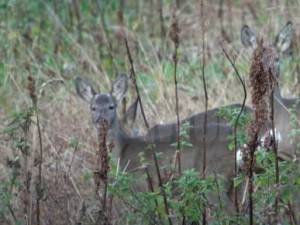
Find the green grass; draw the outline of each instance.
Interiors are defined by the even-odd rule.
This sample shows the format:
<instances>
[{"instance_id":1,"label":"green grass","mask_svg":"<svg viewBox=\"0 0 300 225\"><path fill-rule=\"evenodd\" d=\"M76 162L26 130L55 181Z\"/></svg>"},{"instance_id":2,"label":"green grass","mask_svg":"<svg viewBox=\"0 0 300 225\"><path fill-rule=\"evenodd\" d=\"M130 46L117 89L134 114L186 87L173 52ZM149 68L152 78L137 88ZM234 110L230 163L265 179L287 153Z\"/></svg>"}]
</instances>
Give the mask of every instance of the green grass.
<instances>
[{"instance_id":1,"label":"green grass","mask_svg":"<svg viewBox=\"0 0 300 225\"><path fill-rule=\"evenodd\" d=\"M174 1L163 0L164 24L167 34L165 40L161 40L159 15L157 1L143 1L127 0L124 9L124 28L119 21L120 0L91 0L79 1L79 21L73 1L2 0L0 4L0 152L0 168L5 168L0 177L0 224L18 224L19 220L24 221L24 190L18 185L25 182L26 173L33 174L31 186L32 196L35 201L34 181L36 172L36 150L38 146L35 116L27 133L24 137L24 119L32 106L27 87L27 78L30 74L36 82L38 104L45 154L43 165L45 176L45 206L42 218L51 218L47 210L56 209L55 201L64 205L63 209L68 209L68 200L61 200L55 191L64 193L77 203L84 201L90 213L85 215L86 224L92 224L91 218L97 214L91 211L100 206L93 196L93 172L97 142L95 130L91 123L88 106L75 95L74 78L79 75L88 78L101 92L109 92L111 83L120 71L129 74L130 69L122 32L126 33L133 59L138 82L147 117L152 126L161 122L174 122L176 117L174 91L174 63L172 59L174 48L168 36L171 23ZM184 1L183 8L178 12L179 24L181 29L179 51L178 74L180 117L184 118L204 110L204 93L202 79L201 21L199 17L199 1ZM224 43L225 48L234 53L236 66L247 83L252 50L243 49L239 36L242 23L246 22L256 27L256 31L264 36L266 40L271 40L288 19L292 20L298 33L299 12L298 1L289 4L289 13L282 11L286 4L282 2L275 6L269 6L267 2L257 1L252 4L258 17L255 19L243 0L231 1L231 15L229 15L229 5L224 1L223 23L232 39L232 43ZM242 89L232 67L222 52L218 12L219 2L205 1L207 25L205 46L207 51L205 67L209 98L208 106L211 108L242 101ZM191 221L198 220L202 209L197 191L204 189L208 192L214 190L211 179L202 184L195 171L189 171L175 181L167 184L169 200L178 219L184 212ZM135 214L133 209L123 208L128 211L127 223L134 221L142 223L144 215L150 223L153 215L157 220L159 214L167 222L162 205L162 196L158 192L136 193L137 196L130 196L127 191L114 189L127 198L142 210ZM299 91L298 50L295 44L294 56L282 58L280 85L285 95L298 97ZM55 224L66 224L69 217L74 222L80 210L75 207L70 210L67 220L64 216L55 214ZM18 184L12 184L15 180L15 169L7 164L8 159L17 161L21 166ZM21 138L26 138L30 151L28 160L20 151ZM288 183L289 176L294 170L282 163L283 184ZM130 184L130 177L116 177L116 186L123 188ZM183 195L173 197L172 185L176 185ZM135 91L131 84L128 96L130 102L135 98ZM293 174L296 185L291 188L298 191L299 181L298 174ZM257 177L261 180L260 185L265 185L267 177ZM231 221L223 213L219 221ZM143 130L141 119L134 125ZM297 136L299 132L296 126L291 136ZM17 222L9 209L10 205L16 214ZM282 194L291 198L285 188ZM156 208L154 199L161 205ZM71 168L70 173L66 173L65 168ZM16 132L13 139L9 132ZM245 22L241 19L245 11ZM63 84L55 81L62 80ZM268 28L271 32L264 32Z\"/></svg>"}]
</instances>

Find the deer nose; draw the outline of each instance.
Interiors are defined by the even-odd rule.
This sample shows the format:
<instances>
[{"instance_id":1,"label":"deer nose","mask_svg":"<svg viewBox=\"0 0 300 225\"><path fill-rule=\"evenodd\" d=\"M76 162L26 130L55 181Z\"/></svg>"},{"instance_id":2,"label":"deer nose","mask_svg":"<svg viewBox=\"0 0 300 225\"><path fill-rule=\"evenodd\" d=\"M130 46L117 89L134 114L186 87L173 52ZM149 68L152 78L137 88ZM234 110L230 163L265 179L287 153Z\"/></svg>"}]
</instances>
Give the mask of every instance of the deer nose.
<instances>
[{"instance_id":1,"label":"deer nose","mask_svg":"<svg viewBox=\"0 0 300 225\"><path fill-rule=\"evenodd\" d=\"M93 122L96 123L98 123L103 117L103 113L100 111L96 111L95 113L94 111L92 118L93 118Z\"/></svg>"},{"instance_id":2,"label":"deer nose","mask_svg":"<svg viewBox=\"0 0 300 225\"><path fill-rule=\"evenodd\" d=\"M97 114L93 114L92 116L92 120L94 124L98 123L100 119L100 117L98 113Z\"/></svg>"},{"instance_id":3,"label":"deer nose","mask_svg":"<svg viewBox=\"0 0 300 225\"><path fill-rule=\"evenodd\" d=\"M99 110L97 117L96 116L96 121L97 123L102 121L100 120L103 120L107 122L109 122L109 120L108 116L106 112L106 110L101 110L100 112Z\"/></svg>"}]
</instances>

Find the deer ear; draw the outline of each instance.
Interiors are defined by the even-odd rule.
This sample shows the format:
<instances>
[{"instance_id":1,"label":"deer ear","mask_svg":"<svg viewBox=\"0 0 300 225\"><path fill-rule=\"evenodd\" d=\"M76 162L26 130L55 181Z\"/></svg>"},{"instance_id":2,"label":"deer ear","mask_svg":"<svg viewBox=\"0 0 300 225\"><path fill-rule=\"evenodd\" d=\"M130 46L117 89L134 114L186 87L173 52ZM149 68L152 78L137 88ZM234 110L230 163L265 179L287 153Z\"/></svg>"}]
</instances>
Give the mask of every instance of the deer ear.
<instances>
[{"instance_id":1,"label":"deer ear","mask_svg":"<svg viewBox=\"0 0 300 225\"><path fill-rule=\"evenodd\" d=\"M248 25L244 25L241 29L241 40L242 44L246 47L250 47L255 48L257 44L257 37L255 33Z\"/></svg>"},{"instance_id":2,"label":"deer ear","mask_svg":"<svg viewBox=\"0 0 300 225\"><path fill-rule=\"evenodd\" d=\"M84 100L89 103L93 97L96 93L92 86L88 81L83 79L84 78L78 77L75 80L75 85L77 94Z\"/></svg>"},{"instance_id":3,"label":"deer ear","mask_svg":"<svg viewBox=\"0 0 300 225\"><path fill-rule=\"evenodd\" d=\"M112 92L111 90L112 97L113 95L118 103L122 98L123 98L127 91L128 87L128 76L125 74L120 74L117 79L113 82L112 87Z\"/></svg>"},{"instance_id":4,"label":"deer ear","mask_svg":"<svg viewBox=\"0 0 300 225\"><path fill-rule=\"evenodd\" d=\"M288 48L289 49L292 43L293 35L294 34L292 22L290 21L288 21L286 25L282 27L278 34L277 35L275 39L275 43L274 44L281 52L285 52Z\"/></svg>"}]
</instances>

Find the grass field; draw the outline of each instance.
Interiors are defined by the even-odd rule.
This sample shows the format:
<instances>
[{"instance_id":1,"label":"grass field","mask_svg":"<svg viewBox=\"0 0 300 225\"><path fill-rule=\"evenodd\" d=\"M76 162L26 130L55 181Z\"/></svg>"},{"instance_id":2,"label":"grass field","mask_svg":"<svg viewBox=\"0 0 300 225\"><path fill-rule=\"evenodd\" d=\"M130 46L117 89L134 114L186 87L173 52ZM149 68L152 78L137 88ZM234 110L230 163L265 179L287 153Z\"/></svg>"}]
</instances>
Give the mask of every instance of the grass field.
<instances>
[{"instance_id":1,"label":"grass field","mask_svg":"<svg viewBox=\"0 0 300 225\"><path fill-rule=\"evenodd\" d=\"M205 95L202 79L203 65L207 84L209 109L234 103L241 103L243 99L243 90L233 68L223 53L222 47L228 52L249 89L249 71L253 49L243 47L240 37L240 29L245 23L253 28L259 36L263 37L265 43L273 43L275 36L288 21L292 21L294 32L292 55L283 54L280 59L281 73L279 83L283 97L298 97L300 90L299 84L300 74L299 60L300 10L300 1L296 0L279 1L273 0L260 1L234 0L204 1L203 15L201 15L201 1L191 0L81 0L38 0L0 0L0 177L0 224L95 224L96 216L99 210L98 200L95 198L93 172L96 161L95 157L98 144L96 130L91 122L89 106L77 96L74 81L77 76L81 76L89 80L101 93L110 91L111 82L120 73L130 74L131 67L124 40L128 40L141 97L150 126L176 121L174 75L174 44L170 38L172 24L176 18L179 29L179 41L177 71L179 103L179 114L182 119L205 110ZM114 218L112 224L143 224L143 219L125 218L122 223L119 218ZM127 98L127 106L137 98L134 86L130 83ZM146 130L140 115L134 125L134 130L144 134ZM35 81L35 90L29 87L29 76ZM258 212L256 224L265 224ZM34 94L37 101L35 106L29 93ZM150 219L145 218L144 224L155 224ZM295 174L298 185L294 191L299 191L299 178ZM40 149L43 149L43 159L40 163ZM296 224L289 221L281 224ZM250 106L250 95L246 102ZM36 217L40 212L40 222ZM42 180L38 180L41 171ZM168 224L166 218L162 224ZM205 49L203 53L203 36ZM293 135L299 134L297 129Z\"/></svg>"}]
</instances>

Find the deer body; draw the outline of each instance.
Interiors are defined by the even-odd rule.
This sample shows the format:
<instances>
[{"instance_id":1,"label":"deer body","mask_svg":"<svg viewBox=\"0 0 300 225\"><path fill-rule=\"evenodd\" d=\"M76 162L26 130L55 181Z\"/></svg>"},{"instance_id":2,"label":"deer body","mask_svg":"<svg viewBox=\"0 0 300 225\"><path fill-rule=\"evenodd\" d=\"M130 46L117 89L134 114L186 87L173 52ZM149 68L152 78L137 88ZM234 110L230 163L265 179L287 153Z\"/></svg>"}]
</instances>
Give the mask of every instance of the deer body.
<instances>
[{"instance_id":1,"label":"deer body","mask_svg":"<svg viewBox=\"0 0 300 225\"><path fill-rule=\"evenodd\" d=\"M150 163L153 159L151 150L147 150L152 142L154 144L153 149L156 152L162 152L162 165L170 164L173 160L175 153L176 147L170 146L176 142L176 138L171 138L175 135L173 133L172 136L167 138L165 135L163 141L158 134L158 139L145 137L130 138L123 147L120 156L122 162L125 163L130 162L129 168L133 169L139 165L139 153L143 152ZM213 163L219 159L223 159L234 163L234 156L227 148L228 143L227 136L232 133L232 129L228 125L217 124L209 124L207 130L206 147L207 145L207 158L208 172L215 172L219 174L228 175L233 171L233 166L230 168L224 165ZM187 147L181 151L181 164L183 170L193 168L195 164L195 160L197 160L199 165L196 169L201 172L202 167L201 167L203 160L202 156L203 154L203 146L204 144L202 139L203 135L202 127L194 128L193 126L192 131L199 133L189 137L189 141L194 147ZM160 125L160 132L165 129L164 125ZM200 157L196 157L198 152L200 150Z\"/></svg>"},{"instance_id":2,"label":"deer body","mask_svg":"<svg viewBox=\"0 0 300 225\"><path fill-rule=\"evenodd\" d=\"M278 155L281 159L286 160L293 160L299 157L299 153L297 150L297 144L300 140L290 137L290 135L293 129L292 124L291 117L293 113L290 112L289 109L295 109L295 115L299 124L300 116L300 105L297 99L287 99L281 98L275 95L274 102L274 114L275 126L280 133L281 139L278 145Z\"/></svg>"},{"instance_id":3,"label":"deer body","mask_svg":"<svg viewBox=\"0 0 300 225\"><path fill-rule=\"evenodd\" d=\"M79 96L90 103L91 114L93 123L97 126L99 121L106 120L109 128L107 140L114 146L112 150L112 155L119 160L121 169L134 173L137 173L136 177L143 177L140 175L145 173L144 169L140 169L142 165L140 158L141 153L146 162L148 170L154 180L158 179L153 157L153 151L156 153L162 153L158 158L161 175L168 174L170 166L173 168L173 164L176 151L176 147L170 146L176 142L176 127L174 130L174 124L154 126L147 135L143 136L130 135L122 128L121 123L117 117L116 110L117 104L125 93L127 85L127 76L119 76L119 77L113 84L112 92L104 94L96 93L89 83L80 78L76 79L76 88ZM219 123L213 117L218 118L213 114L218 111L215 109L208 113L210 119L207 125L206 148L206 168L205 172L207 176L212 175L222 179L226 192L219 193L220 196L211 195L207 196L212 204L217 204L221 198L227 204L226 211L232 213L234 208L230 199L229 200L232 187L232 180L234 176L234 152L228 150L228 135L232 134L232 128L225 124ZM192 147L188 147L182 150L180 156L180 163L182 171L193 168L202 173L204 143L203 142L203 127L202 118L204 118L204 112L197 117L188 119L193 123L202 122L199 124L192 124L188 131L190 133L188 141L192 144ZM145 181L137 178L135 186L138 190L145 190ZM201 117L200 121L196 120Z\"/></svg>"},{"instance_id":4,"label":"deer body","mask_svg":"<svg viewBox=\"0 0 300 225\"><path fill-rule=\"evenodd\" d=\"M112 92L104 94L96 93L91 85L78 77L76 81L76 88L79 95L85 100L90 103L93 124L97 124L101 119L105 119L108 123L109 128L108 133L108 139L114 147L112 151L114 156L120 159L120 163L123 168L127 165L127 170L134 170L140 166L140 155L142 152L149 163L150 170L153 170L153 165L152 152L149 148L150 144L155 152L162 152L162 156L160 161L163 165L172 162L176 148L170 145L176 142L176 128L174 124L158 125L151 129L147 135L143 136L136 136L128 134L122 127L117 117L116 110L117 104L124 95L127 89L127 79L126 75L122 75L113 84ZM220 174L226 177L233 175L234 165L234 154L227 149L228 141L228 137L232 132L232 128L225 124L219 123L216 114L217 108L208 112L208 120L206 141L207 151L207 172ZM203 158L203 125L202 120L205 114L203 113L185 120L191 122L191 128L188 130L190 134L189 140L193 147L183 150L181 159L182 169L189 169L194 167L194 165L198 165L196 169L200 171Z\"/></svg>"}]
</instances>

